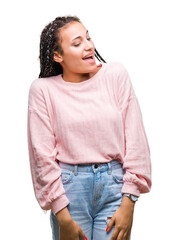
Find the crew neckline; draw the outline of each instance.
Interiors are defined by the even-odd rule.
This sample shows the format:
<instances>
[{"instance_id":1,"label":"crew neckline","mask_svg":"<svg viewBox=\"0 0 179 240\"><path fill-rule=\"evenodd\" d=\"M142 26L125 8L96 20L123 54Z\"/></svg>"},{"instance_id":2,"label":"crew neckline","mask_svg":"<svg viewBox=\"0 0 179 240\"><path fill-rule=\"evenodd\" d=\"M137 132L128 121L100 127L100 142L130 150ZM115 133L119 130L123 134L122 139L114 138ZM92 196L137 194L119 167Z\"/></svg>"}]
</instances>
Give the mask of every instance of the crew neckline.
<instances>
[{"instance_id":1,"label":"crew neckline","mask_svg":"<svg viewBox=\"0 0 179 240\"><path fill-rule=\"evenodd\" d=\"M102 65L96 74L95 74L90 78L81 82L68 82L63 79L62 74L57 75L59 76L59 80L63 85L72 86L79 86L86 85L94 81L104 70L105 64L107 63L102 62L97 65L98 67L101 65Z\"/></svg>"}]
</instances>

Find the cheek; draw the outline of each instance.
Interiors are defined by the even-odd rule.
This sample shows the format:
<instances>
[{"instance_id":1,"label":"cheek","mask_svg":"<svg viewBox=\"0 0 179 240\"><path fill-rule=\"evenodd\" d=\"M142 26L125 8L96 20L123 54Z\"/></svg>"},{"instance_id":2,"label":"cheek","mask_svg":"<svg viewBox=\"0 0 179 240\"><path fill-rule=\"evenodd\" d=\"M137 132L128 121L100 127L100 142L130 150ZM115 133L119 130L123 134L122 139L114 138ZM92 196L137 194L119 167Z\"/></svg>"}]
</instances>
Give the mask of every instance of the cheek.
<instances>
[{"instance_id":1,"label":"cheek","mask_svg":"<svg viewBox=\"0 0 179 240\"><path fill-rule=\"evenodd\" d=\"M83 62L81 55L82 57L82 54L80 50L75 50L77 51L71 51L68 55L67 57L66 55L66 60L65 58L66 63L71 70L74 71L78 70L80 68L81 62L82 60Z\"/></svg>"},{"instance_id":2,"label":"cheek","mask_svg":"<svg viewBox=\"0 0 179 240\"><path fill-rule=\"evenodd\" d=\"M81 49L79 48L75 48L77 49L73 49L68 55L68 60L71 62L75 61L74 60L74 59L78 60L76 59L81 59L82 53Z\"/></svg>"}]
</instances>

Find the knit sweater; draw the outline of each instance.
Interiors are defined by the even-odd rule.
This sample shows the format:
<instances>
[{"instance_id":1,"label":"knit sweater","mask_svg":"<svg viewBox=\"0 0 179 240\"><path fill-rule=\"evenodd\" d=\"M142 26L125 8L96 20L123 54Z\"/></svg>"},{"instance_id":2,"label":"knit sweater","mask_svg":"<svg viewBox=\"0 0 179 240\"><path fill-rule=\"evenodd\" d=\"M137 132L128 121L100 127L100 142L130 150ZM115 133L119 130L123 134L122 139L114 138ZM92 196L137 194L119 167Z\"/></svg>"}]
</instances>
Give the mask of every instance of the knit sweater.
<instances>
[{"instance_id":1,"label":"knit sweater","mask_svg":"<svg viewBox=\"0 0 179 240\"><path fill-rule=\"evenodd\" d=\"M69 204L69 200L66 195L61 178L61 170L59 166L58 161L71 164L94 163L107 163L114 159L118 159L122 164L124 171L122 193L130 193L138 196L142 193L146 193L150 191L151 187L151 168L150 151L141 113L140 106L127 70L120 62L112 62L110 63L102 63L102 66L97 73L87 80L80 82L68 82L64 80L62 74L55 76L43 78L38 78L32 81L29 89L27 127L29 156L31 173L34 190L36 198L40 206L44 210L52 210L54 215Z\"/></svg>"}]
</instances>

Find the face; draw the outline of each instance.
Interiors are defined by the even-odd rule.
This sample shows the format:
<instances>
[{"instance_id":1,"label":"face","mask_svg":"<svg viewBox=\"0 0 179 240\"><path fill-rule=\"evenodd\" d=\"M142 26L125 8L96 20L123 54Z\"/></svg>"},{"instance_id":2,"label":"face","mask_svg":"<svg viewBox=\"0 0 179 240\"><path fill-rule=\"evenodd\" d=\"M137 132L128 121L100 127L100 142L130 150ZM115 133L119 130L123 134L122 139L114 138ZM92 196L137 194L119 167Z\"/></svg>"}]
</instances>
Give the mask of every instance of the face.
<instances>
[{"instance_id":1,"label":"face","mask_svg":"<svg viewBox=\"0 0 179 240\"><path fill-rule=\"evenodd\" d=\"M81 23L77 22L71 22L61 29L59 33L60 34L60 38L62 39L60 44L63 50L63 55L58 54L60 53L54 52L54 59L55 61L60 63L63 69L63 72L78 73L87 73L95 71L95 70L97 66L95 60L94 54L95 48L93 41L91 40L90 35L86 28ZM91 54L92 52L93 56L93 59L83 60L83 59L87 54Z\"/></svg>"}]
</instances>

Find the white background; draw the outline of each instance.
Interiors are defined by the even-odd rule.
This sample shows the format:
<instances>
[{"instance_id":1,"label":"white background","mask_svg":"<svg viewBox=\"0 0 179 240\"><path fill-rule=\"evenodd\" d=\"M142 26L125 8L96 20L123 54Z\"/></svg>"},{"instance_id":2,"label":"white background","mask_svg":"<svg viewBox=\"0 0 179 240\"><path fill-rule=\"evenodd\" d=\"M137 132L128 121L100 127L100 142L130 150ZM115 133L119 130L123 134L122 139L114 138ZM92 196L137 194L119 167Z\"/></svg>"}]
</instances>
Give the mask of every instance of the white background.
<instances>
[{"instance_id":1,"label":"white background","mask_svg":"<svg viewBox=\"0 0 179 240\"><path fill-rule=\"evenodd\" d=\"M179 137L179 93L179 10L178 1L152 0L137 0L85 1L79 0L67 1L47 1L43 0L33 1L7 1L0 8L0 29L1 37L0 49L1 73L0 102L1 119L0 128L1 149L0 186L1 226L0 239L37 240L51 240L51 231L49 219L49 211L45 214L36 201L33 189L29 163L27 143L27 101L29 87L32 81L38 77L39 71L39 43L41 30L57 16L68 15L77 15L88 30L100 55L108 62L119 61L127 68L140 104L145 128L151 152L152 168L152 188L150 193L143 194L136 204L132 232L132 240L164 240L178 239L178 220L179 208L178 204L179 198L178 164L179 158L178 149Z\"/></svg>"}]
</instances>

